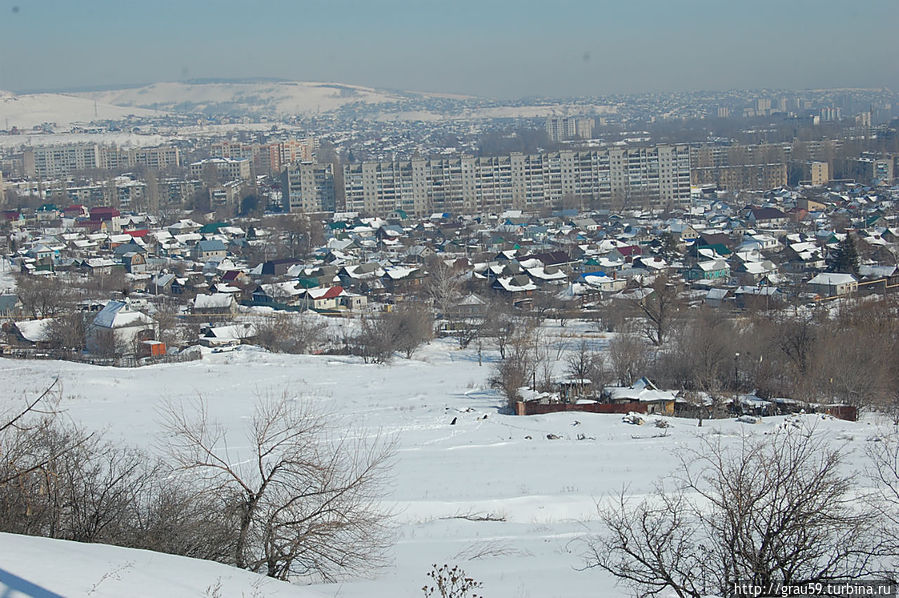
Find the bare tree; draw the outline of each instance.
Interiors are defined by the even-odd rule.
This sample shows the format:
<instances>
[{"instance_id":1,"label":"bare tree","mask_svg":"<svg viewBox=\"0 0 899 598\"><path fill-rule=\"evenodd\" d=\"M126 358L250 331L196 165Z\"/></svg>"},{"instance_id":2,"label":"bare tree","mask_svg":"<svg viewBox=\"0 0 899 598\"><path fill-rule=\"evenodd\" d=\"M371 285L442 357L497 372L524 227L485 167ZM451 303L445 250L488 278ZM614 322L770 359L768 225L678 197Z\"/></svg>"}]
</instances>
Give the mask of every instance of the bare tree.
<instances>
[{"instance_id":1,"label":"bare tree","mask_svg":"<svg viewBox=\"0 0 899 598\"><path fill-rule=\"evenodd\" d=\"M451 267L442 259L438 258L429 261L428 268L428 276L426 288L428 294L441 317L446 318L458 301L460 294L460 284Z\"/></svg>"},{"instance_id":2,"label":"bare tree","mask_svg":"<svg viewBox=\"0 0 899 598\"><path fill-rule=\"evenodd\" d=\"M606 381L606 372L605 361L602 355L591 348L587 340L582 340L574 351L570 352L566 358L566 367L565 372L568 377L577 381L582 394L588 381L592 386L592 392L596 394L602 391L602 387Z\"/></svg>"},{"instance_id":3,"label":"bare tree","mask_svg":"<svg viewBox=\"0 0 899 598\"><path fill-rule=\"evenodd\" d=\"M873 502L873 507L883 515L884 523L882 527L883 533L883 542L880 548L881 554L892 559L894 571L899 564L899 433L895 427L878 442L870 443L866 451L870 461L869 476L875 484L876 492Z\"/></svg>"},{"instance_id":4,"label":"bare tree","mask_svg":"<svg viewBox=\"0 0 899 598\"><path fill-rule=\"evenodd\" d=\"M624 334L618 334L609 343L608 348L611 370L620 385L630 386L645 374L650 362L650 352L645 341L636 335Z\"/></svg>"},{"instance_id":5,"label":"bare tree","mask_svg":"<svg viewBox=\"0 0 899 598\"><path fill-rule=\"evenodd\" d=\"M384 331L397 351L401 351L408 360L418 347L433 338L434 328L434 320L431 311L420 304L412 303L402 304L384 316Z\"/></svg>"},{"instance_id":6,"label":"bare tree","mask_svg":"<svg viewBox=\"0 0 899 598\"><path fill-rule=\"evenodd\" d=\"M684 322L683 326L671 336L670 347L660 352L654 368L654 379L670 387L684 389L688 399L697 409L701 424L703 417L711 417L720 413L726 388L736 391L737 365L735 359L736 349L743 348L736 342L737 336L732 321L726 318L718 311L703 309Z\"/></svg>"},{"instance_id":7,"label":"bare tree","mask_svg":"<svg viewBox=\"0 0 899 598\"><path fill-rule=\"evenodd\" d=\"M528 385L531 381L536 379L536 373L538 365L535 350L535 331L533 326L524 325L516 327L508 340L505 351L505 357L498 362L490 379L491 386L500 390L506 399L511 409L521 397L519 390Z\"/></svg>"},{"instance_id":8,"label":"bare tree","mask_svg":"<svg viewBox=\"0 0 899 598\"><path fill-rule=\"evenodd\" d=\"M16 293L25 311L31 314L34 319L39 318L52 317L61 311L67 305L66 288L57 276L20 275L16 279Z\"/></svg>"},{"instance_id":9,"label":"bare tree","mask_svg":"<svg viewBox=\"0 0 899 598\"><path fill-rule=\"evenodd\" d=\"M488 304L480 331L480 337L487 339L492 339L500 353L500 358L505 359L508 344L519 331L533 327L533 323L525 321L522 317L516 315L509 303L497 295L492 297Z\"/></svg>"},{"instance_id":10,"label":"bare tree","mask_svg":"<svg viewBox=\"0 0 899 598\"><path fill-rule=\"evenodd\" d=\"M384 363L390 360L395 352L401 351L408 360L419 346L433 337L434 325L433 317L429 309L417 304L409 303L394 308L394 310L378 317L369 317L361 319L359 332L354 336L351 343L353 352L374 363Z\"/></svg>"},{"instance_id":11,"label":"bare tree","mask_svg":"<svg viewBox=\"0 0 899 598\"><path fill-rule=\"evenodd\" d=\"M328 425L329 418L314 410L307 402L296 402L285 395L277 399L261 399L257 404L247 438L249 449L241 454L234 452L224 428L211 420L204 402L189 411L182 406L170 405L164 412L165 427L171 436L171 454L181 470L191 472L201 481L204 491L225 496L235 513L233 553L229 560L239 567L281 579L305 575L331 580L340 574L360 571L379 562L386 546L385 514L379 505L391 458L391 445L377 441L334 439Z\"/></svg>"},{"instance_id":12,"label":"bare tree","mask_svg":"<svg viewBox=\"0 0 899 598\"><path fill-rule=\"evenodd\" d=\"M672 329L674 320L677 316L681 306L679 301L677 288L666 276L660 276L655 279L651 287L652 292L639 300L637 304L644 317L644 332L648 339L656 346L660 346L664 343Z\"/></svg>"},{"instance_id":13,"label":"bare tree","mask_svg":"<svg viewBox=\"0 0 899 598\"><path fill-rule=\"evenodd\" d=\"M296 314L282 313L258 323L256 327L256 343L260 346L274 352L302 354L310 352L320 345L323 340L326 327L324 323L315 320L313 316L306 314Z\"/></svg>"},{"instance_id":14,"label":"bare tree","mask_svg":"<svg viewBox=\"0 0 899 598\"><path fill-rule=\"evenodd\" d=\"M41 443L34 440L45 434L47 429L52 425L60 395L59 379L55 379L45 390L33 398L25 399L20 407L5 411L0 418L0 453L3 457L0 461L0 488L46 466L56 456L62 453L67 447L60 448L58 452L52 450L39 455L35 454L36 449Z\"/></svg>"},{"instance_id":15,"label":"bare tree","mask_svg":"<svg viewBox=\"0 0 899 598\"><path fill-rule=\"evenodd\" d=\"M877 572L877 512L856 501L854 477L841 471L841 452L810 432L782 431L762 439L744 438L741 444L729 447L703 437L700 450L682 453L678 473L667 487L661 484L653 496L635 502L622 495L599 513L607 532L589 541L588 565L605 569L643 595L656 596L668 590L678 596L697 598L709 595L733 596L736 582L769 588L781 584L800 585L840 579L856 579Z\"/></svg>"},{"instance_id":16,"label":"bare tree","mask_svg":"<svg viewBox=\"0 0 899 598\"><path fill-rule=\"evenodd\" d=\"M51 349L58 354L64 355L69 353L82 351L85 347L88 314L79 310L68 310L57 315L50 324L47 331L47 340Z\"/></svg>"}]
</instances>

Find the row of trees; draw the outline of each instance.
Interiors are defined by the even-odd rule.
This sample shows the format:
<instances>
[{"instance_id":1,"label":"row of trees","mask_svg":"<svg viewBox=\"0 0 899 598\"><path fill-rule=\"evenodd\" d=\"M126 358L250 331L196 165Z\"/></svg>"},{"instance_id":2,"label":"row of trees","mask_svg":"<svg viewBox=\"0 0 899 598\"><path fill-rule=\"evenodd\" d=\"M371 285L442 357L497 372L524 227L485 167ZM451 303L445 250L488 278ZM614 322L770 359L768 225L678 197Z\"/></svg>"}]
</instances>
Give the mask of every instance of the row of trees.
<instances>
[{"instance_id":1,"label":"row of trees","mask_svg":"<svg viewBox=\"0 0 899 598\"><path fill-rule=\"evenodd\" d=\"M109 442L62 420L55 408L59 396L57 384L5 416L0 425L0 527L2 531L85 542L96 542L147 549L222 562L280 579L299 577L329 579L379 564L388 540L386 517L379 504L391 462L392 444L381 439L363 440L349 435L336 435L330 418L304 401L291 400L286 396L259 399L244 441L235 443L223 427L211 418L204 403L168 405L161 411L168 448L162 458ZM248 450L234 451L233 446L246 446Z\"/></svg>"},{"instance_id":2,"label":"row of trees","mask_svg":"<svg viewBox=\"0 0 899 598\"><path fill-rule=\"evenodd\" d=\"M614 301L605 308L603 329L614 328L615 333L601 352L594 343L553 340L541 331L539 314L492 309L476 331L478 342L490 342L501 351L492 381L512 404L518 399L518 387L532 386L541 391L553 390L550 362L563 362L554 369L568 378L589 380L595 392L607 384L629 386L645 375L662 388L678 390L704 404L710 401L712 413L733 394L754 391L763 398L784 397L815 403L839 403L894 412L899 408L899 373L894 366L899 360L899 303L894 296L870 297L860 301L811 309L746 314L738 317L720 310L704 307L688 309L670 283L657 281L655 292L641 299ZM490 323L500 321L498 328Z\"/></svg>"}]
</instances>

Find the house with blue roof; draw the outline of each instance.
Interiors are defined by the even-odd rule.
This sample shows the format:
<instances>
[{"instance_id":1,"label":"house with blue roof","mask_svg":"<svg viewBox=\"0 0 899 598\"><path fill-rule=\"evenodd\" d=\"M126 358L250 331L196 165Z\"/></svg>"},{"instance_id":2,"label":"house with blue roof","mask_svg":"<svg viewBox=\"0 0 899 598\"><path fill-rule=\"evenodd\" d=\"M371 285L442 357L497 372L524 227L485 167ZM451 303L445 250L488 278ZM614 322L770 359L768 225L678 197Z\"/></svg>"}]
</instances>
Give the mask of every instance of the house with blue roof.
<instances>
[{"instance_id":1,"label":"house with blue roof","mask_svg":"<svg viewBox=\"0 0 899 598\"><path fill-rule=\"evenodd\" d=\"M199 261L205 261L213 259L223 259L227 254L227 250L223 242L217 238L210 240L204 240L198 241L194 248L193 257Z\"/></svg>"}]
</instances>

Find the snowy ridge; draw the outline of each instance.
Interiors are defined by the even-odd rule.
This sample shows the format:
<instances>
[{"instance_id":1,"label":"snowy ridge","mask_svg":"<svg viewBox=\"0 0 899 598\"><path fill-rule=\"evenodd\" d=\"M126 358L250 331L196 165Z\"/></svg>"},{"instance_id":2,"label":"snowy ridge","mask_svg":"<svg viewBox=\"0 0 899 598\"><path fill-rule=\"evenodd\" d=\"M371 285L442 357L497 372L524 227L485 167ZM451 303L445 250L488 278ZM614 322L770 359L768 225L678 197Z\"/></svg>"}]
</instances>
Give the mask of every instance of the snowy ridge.
<instances>
[{"instance_id":1,"label":"snowy ridge","mask_svg":"<svg viewBox=\"0 0 899 598\"><path fill-rule=\"evenodd\" d=\"M333 111L347 104L359 102L369 104L396 103L403 99L402 95L366 87L333 83L309 82L209 83L162 82L136 88L78 93L81 98L122 106L152 108L169 111L223 113L240 113L273 115L296 114L309 114Z\"/></svg>"}]
</instances>

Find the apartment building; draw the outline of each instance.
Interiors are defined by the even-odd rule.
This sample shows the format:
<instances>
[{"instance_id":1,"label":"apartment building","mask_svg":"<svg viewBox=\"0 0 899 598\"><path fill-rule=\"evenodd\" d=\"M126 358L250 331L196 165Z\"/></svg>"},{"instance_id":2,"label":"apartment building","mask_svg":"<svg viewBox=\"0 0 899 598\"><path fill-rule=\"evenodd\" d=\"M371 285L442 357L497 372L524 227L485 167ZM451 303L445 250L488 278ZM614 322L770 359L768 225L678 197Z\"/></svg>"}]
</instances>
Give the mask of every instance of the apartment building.
<instances>
[{"instance_id":1,"label":"apartment building","mask_svg":"<svg viewBox=\"0 0 899 598\"><path fill-rule=\"evenodd\" d=\"M235 180L239 180L250 181L253 177L253 171L251 159L210 158L190 164L190 173L192 177L200 178L206 173L208 168L214 168L221 181L225 182Z\"/></svg>"},{"instance_id":2,"label":"apartment building","mask_svg":"<svg viewBox=\"0 0 899 598\"><path fill-rule=\"evenodd\" d=\"M309 162L314 161L317 142L314 137L310 136L300 139L295 139L285 140L278 142L278 146L281 153L281 164L290 164L298 161L303 162Z\"/></svg>"},{"instance_id":3,"label":"apartment building","mask_svg":"<svg viewBox=\"0 0 899 598\"><path fill-rule=\"evenodd\" d=\"M385 214L397 209L418 215L440 212L463 213L494 211L510 208L535 210L558 204L567 199L584 203L639 201L649 203L686 202L690 195L690 159L688 146L656 146L658 147L583 151L568 151L529 155L514 153L507 156L424 159L389 162L366 162L344 166L345 210Z\"/></svg>"},{"instance_id":4,"label":"apartment building","mask_svg":"<svg viewBox=\"0 0 899 598\"><path fill-rule=\"evenodd\" d=\"M723 190L766 190L787 186L787 166L783 163L774 163L770 164L752 164L727 166L691 168L691 183L696 186L714 185Z\"/></svg>"},{"instance_id":5,"label":"apartment building","mask_svg":"<svg viewBox=\"0 0 899 598\"><path fill-rule=\"evenodd\" d=\"M26 149L24 153L25 174L30 177L53 178L66 175L72 172L103 168L101 149L98 144L71 144L63 145L38 147Z\"/></svg>"},{"instance_id":6,"label":"apartment building","mask_svg":"<svg viewBox=\"0 0 899 598\"><path fill-rule=\"evenodd\" d=\"M64 145L38 147L26 149L23 156L25 175L30 177L53 178L84 170L129 168L139 165L158 170L181 165L180 151L175 146L163 146L140 148L121 148L114 146L102 146L95 144L68 144Z\"/></svg>"},{"instance_id":7,"label":"apartment building","mask_svg":"<svg viewBox=\"0 0 899 598\"><path fill-rule=\"evenodd\" d=\"M253 160L258 146L234 141L221 141L211 145L210 150L210 155L215 158L221 158L237 160Z\"/></svg>"},{"instance_id":8,"label":"apartment building","mask_svg":"<svg viewBox=\"0 0 899 598\"><path fill-rule=\"evenodd\" d=\"M157 170L181 166L181 158L179 149L174 146L164 146L133 148L120 148L112 146L101 148L100 159L101 167L107 169L113 169L130 168L136 166L143 166L150 169Z\"/></svg>"},{"instance_id":9,"label":"apartment building","mask_svg":"<svg viewBox=\"0 0 899 598\"><path fill-rule=\"evenodd\" d=\"M145 208L148 197L147 185L143 182L134 180L127 176L119 176L109 180L90 185L53 188L47 190L48 196L64 196L74 203L90 206L106 205L116 207L121 210Z\"/></svg>"},{"instance_id":10,"label":"apartment building","mask_svg":"<svg viewBox=\"0 0 899 598\"><path fill-rule=\"evenodd\" d=\"M545 127L547 134L551 141L557 142L578 139L592 139L595 122L593 118L578 116L574 117L562 116L551 116L546 119Z\"/></svg>"},{"instance_id":11,"label":"apartment building","mask_svg":"<svg viewBox=\"0 0 899 598\"><path fill-rule=\"evenodd\" d=\"M240 160L244 159L253 161L256 172L269 174L281 172L283 166L297 162L310 162L314 160L315 141L313 136L301 139L294 139L275 141L263 144L250 144L231 141L223 141L213 144L211 148L212 157Z\"/></svg>"},{"instance_id":12,"label":"apartment building","mask_svg":"<svg viewBox=\"0 0 899 598\"><path fill-rule=\"evenodd\" d=\"M829 163L821 161L812 161L810 164L810 175L811 185L816 186L824 186L830 181L829 168Z\"/></svg>"},{"instance_id":13,"label":"apartment building","mask_svg":"<svg viewBox=\"0 0 899 598\"><path fill-rule=\"evenodd\" d=\"M320 164L308 162L290 164L284 168L281 175L282 189L282 205L285 211L294 212L328 212L336 210L336 202L334 172L332 164Z\"/></svg>"},{"instance_id":14,"label":"apartment building","mask_svg":"<svg viewBox=\"0 0 899 598\"><path fill-rule=\"evenodd\" d=\"M690 147L692 168L702 168L728 166L737 166L776 163L787 163L791 158L793 147L789 144L720 145L714 144L703 144Z\"/></svg>"}]
</instances>

